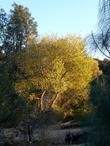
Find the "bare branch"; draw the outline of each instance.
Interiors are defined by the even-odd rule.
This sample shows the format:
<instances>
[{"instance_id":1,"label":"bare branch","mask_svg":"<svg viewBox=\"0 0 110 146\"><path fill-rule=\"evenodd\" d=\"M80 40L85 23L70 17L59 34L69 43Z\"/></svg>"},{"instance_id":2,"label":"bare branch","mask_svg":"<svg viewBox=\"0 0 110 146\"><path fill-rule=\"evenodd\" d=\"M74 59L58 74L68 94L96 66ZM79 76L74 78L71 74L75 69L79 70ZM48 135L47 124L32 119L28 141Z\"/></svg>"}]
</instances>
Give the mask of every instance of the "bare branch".
<instances>
[{"instance_id":1,"label":"bare branch","mask_svg":"<svg viewBox=\"0 0 110 146\"><path fill-rule=\"evenodd\" d=\"M109 56L101 50L101 49L96 41L94 37L94 35L95 34L91 33L92 38L98 50L105 56L110 59L110 56Z\"/></svg>"}]
</instances>

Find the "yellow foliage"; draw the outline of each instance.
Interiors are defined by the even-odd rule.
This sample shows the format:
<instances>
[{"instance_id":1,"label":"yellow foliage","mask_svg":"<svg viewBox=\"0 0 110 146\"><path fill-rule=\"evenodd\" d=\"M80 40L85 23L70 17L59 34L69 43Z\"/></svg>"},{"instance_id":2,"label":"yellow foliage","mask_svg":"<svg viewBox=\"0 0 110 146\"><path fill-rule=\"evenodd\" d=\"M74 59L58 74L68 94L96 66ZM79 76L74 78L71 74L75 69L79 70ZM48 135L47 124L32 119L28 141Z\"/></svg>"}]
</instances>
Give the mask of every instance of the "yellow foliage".
<instances>
[{"instance_id":1,"label":"yellow foliage","mask_svg":"<svg viewBox=\"0 0 110 146\"><path fill-rule=\"evenodd\" d=\"M64 103L61 104L66 108L64 104L68 103L69 106L71 102L74 106L75 105L79 104L79 98L81 103L82 100L87 101L87 95L82 97L82 93L84 96L85 88L88 94L89 87L89 83L100 74L97 61L94 60L89 57L86 53L85 47L85 43L81 38L72 36L67 36L69 37L61 38L48 38L48 37L43 39L33 47L27 49L18 57L18 61L19 67L24 74L28 77L28 82L24 81L20 81L20 82L16 84L16 89L20 92L25 91L26 87L28 91L33 85L36 88L42 89L43 92L45 90L54 93L60 93L64 94L66 92L70 91L74 91L73 95L71 96L72 98L69 97L69 99L64 96L61 99L64 98ZM60 104L60 98L55 100L57 101L58 99L59 103L55 101L56 105L53 106L59 107L57 106L61 107ZM79 94L81 90L81 97Z\"/></svg>"}]
</instances>

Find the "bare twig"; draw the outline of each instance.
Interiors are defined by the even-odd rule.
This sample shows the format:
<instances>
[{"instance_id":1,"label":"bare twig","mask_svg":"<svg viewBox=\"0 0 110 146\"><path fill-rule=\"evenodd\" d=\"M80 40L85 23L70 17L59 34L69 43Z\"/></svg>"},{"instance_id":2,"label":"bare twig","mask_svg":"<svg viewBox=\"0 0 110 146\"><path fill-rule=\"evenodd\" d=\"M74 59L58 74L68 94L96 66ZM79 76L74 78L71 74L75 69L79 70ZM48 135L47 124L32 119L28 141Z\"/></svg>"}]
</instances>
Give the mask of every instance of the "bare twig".
<instances>
[{"instance_id":1,"label":"bare twig","mask_svg":"<svg viewBox=\"0 0 110 146\"><path fill-rule=\"evenodd\" d=\"M110 56L109 56L101 50L101 49L96 41L94 37L94 35L95 34L91 33L92 38L98 50L105 56L110 59Z\"/></svg>"}]
</instances>

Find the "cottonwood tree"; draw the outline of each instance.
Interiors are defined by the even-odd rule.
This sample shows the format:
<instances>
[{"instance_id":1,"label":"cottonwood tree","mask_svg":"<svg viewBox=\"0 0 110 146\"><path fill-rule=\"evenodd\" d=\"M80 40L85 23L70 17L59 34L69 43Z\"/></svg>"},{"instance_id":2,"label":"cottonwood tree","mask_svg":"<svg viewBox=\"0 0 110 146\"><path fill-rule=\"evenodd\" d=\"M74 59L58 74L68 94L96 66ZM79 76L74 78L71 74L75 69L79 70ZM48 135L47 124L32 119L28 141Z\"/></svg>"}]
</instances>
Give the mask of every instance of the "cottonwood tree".
<instances>
[{"instance_id":1,"label":"cottonwood tree","mask_svg":"<svg viewBox=\"0 0 110 146\"><path fill-rule=\"evenodd\" d=\"M28 79L27 83L26 79L18 81L16 85L16 90L22 94L25 90L29 93L28 91L34 88L33 93L37 92L37 89L41 89L41 93L40 100L41 110L45 110L45 106L44 104L47 97L49 97L49 106L52 107L56 107L56 100L60 98L63 93L69 90L78 91L80 91L88 87L88 83L92 80L93 76L93 69L94 63L91 58L88 57L85 51L85 46L84 41L77 37L70 37L61 38L57 39L53 38L46 37L48 38L44 38L36 45L36 49L34 46L29 52L30 48L25 50L24 55L19 59L18 63L20 68L25 75Z\"/></svg>"}]
</instances>

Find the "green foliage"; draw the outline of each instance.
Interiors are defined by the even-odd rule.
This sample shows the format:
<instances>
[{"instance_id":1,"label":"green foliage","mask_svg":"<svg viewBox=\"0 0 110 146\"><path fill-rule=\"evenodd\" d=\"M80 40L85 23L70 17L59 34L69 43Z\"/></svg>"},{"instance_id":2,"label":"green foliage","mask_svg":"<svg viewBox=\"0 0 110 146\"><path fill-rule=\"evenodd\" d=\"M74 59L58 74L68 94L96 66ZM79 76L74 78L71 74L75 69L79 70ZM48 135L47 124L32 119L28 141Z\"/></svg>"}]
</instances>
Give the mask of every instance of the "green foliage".
<instances>
[{"instance_id":1,"label":"green foliage","mask_svg":"<svg viewBox=\"0 0 110 146\"><path fill-rule=\"evenodd\" d=\"M27 45L27 41L28 39L31 35L35 37L37 36L37 24L34 20L34 19L31 15L31 14L28 9L28 8L23 7L22 5L19 5L15 3L13 5L13 9L10 10L10 13L8 17L8 22L6 26L6 31L7 29L5 36L4 34L5 38L5 39L3 43L3 46L6 54L7 52L8 54L14 52L20 51L21 49L26 47Z\"/></svg>"},{"instance_id":2,"label":"green foliage","mask_svg":"<svg viewBox=\"0 0 110 146\"><path fill-rule=\"evenodd\" d=\"M91 134L91 145L94 146L106 146L110 145L110 61L106 59L103 61L99 61L99 66L102 70L103 74L95 80L92 82L91 87L90 101L92 109L92 120L91 118L92 123L95 128L93 134L92 136ZM110 0L100 0L99 11L99 20L98 31L94 36L92 33L92 48L97 49L107 58L110 59Z\"/></svg>"},{"instance_id":3,"label":"green foliage","mask_svg":"<svg viewBox=\"0 0 110 146\"><path fill-rule=\"evenodd\" d=\"M14 86L12 78L9 71L10 71L7 63L6 60L2 61L0 64L0 126L6 127L9 126L7 127L15 126L22 120L26 111L25 112L26 104L26 100L23 98L17 95L14 89Z\"/></svg>"},{"instance_id":4,"label":"green foliage","mask_svg":"<svg viewBox=\"0 0 110 146\"><path fill-rule=\"evenodd\" d=\"M4 96L0 101L0 107L1 105L0 110L0 126L5 127L13 127L18 125L26 116L25 114L27 109L26 108L26 102L23 98L16 95L13 95L13 99L12 97L6 97Z\"/></svg>"},{"instance_id":5,"label":"green foliage","mask_svg":"<svg viewBox=\"0 0 110 146\"><path fill-rule=\"evenodd\" d=\"M37 26L28 9L23 7L22 5L13 4L13 10L10 11L9 15L6 14L4 10L0 9L0 35L1 33L0 40L0 126L8 127L15 126L21 122L22 120L27 119L30 113L33 109L32 104L24 96L17 93L15 87L16 83L21 77L23 78L25 77L20 75L22 74L18 68L17 59L18 54L22 53L23 49L24 49L28 46L27 41L28 41L30 37L36 39L37 33L36 26Z\"/></svg>"},{"instance_id":6,"label":"green foliage","mask_svg":"<svg viewBox=\"0 0 110 146\"><path fill-rule=\"evenodd\" d=\"M0 51L4 48L1 48L1 46L2 46L6 36L7 26L8 20L6 12L2 9L0 9Z\"/></svg>"},{"instance_id":7,"label":"green foliage","mask_svg":"<svg viewBox=\"0 0 110 146\"><path fill-rule=\"evenodd\" d=\"M101 71L102 69L103 74L107 76L109 76L110 70L110 61L107 59L102 60L104 61L100 61L99 59L98 63L99 61L99 67Z\"/></svg>"},{"instance_id":8,"label":"green foliage","mask_svg":"<svg viewBox=\"0 0 110 146\"><path fill-rule=\"evenodd\" d=\"M92 145L98 146L99 145L103 146L104 145L109 145L110 143L110 137L109 139L110 131L110 112L109 108L110 106L110 74L109 70L110 64L109 64L110 62L106 60L102 61L100 61L99 65L102 70L103 74L97 78L97 79L92 82L91 87L90 102L92 109L91 118L91 122L92 124L95 128L91 136L91 141Z\"/></svg>"}]
</instances>

